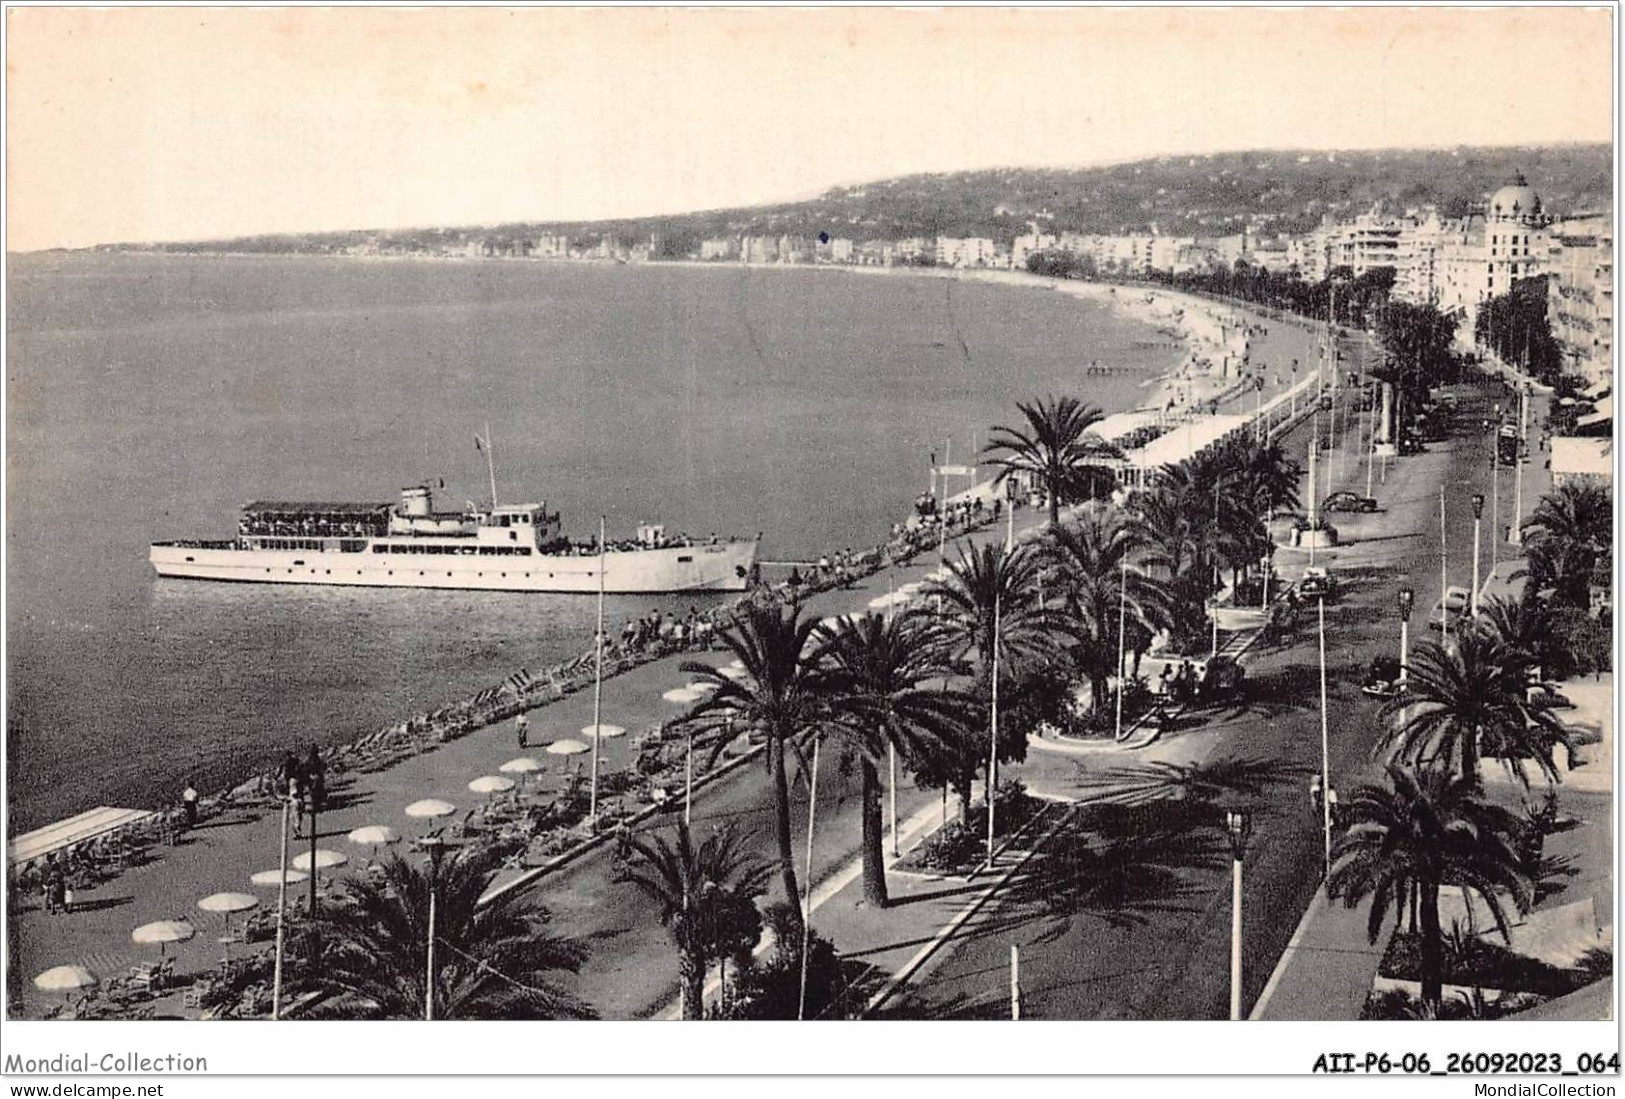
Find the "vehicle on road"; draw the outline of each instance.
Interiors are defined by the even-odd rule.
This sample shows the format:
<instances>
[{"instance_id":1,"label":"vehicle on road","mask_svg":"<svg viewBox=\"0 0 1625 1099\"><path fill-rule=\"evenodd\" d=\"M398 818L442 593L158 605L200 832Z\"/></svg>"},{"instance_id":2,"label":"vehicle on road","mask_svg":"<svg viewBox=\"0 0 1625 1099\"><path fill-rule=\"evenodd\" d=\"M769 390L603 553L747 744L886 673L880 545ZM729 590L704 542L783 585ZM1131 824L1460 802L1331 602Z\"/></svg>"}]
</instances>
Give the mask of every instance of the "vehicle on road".
<instances>
[{"instance_id":1,"label":"vehicle on road","mask_svg":"<svg viewBox=\"0 0 1625 1099\"><path fill-rule=\"evenodd\" d=\"M1502 424L1498 430L1497 445L1498 461L1503 465L1513 465L1519 461L1520 453L1520 442L1517 427L1511 424Z\"/></svg>"},{"instance_id":2,"label":"vehicle on road","mask_svg":"<svg viewBox=\"0 0 1625 1099\"><path fill-rule=\"evenodd\" d=\"M1203 702L1215 701L1235 694L1240 688L1245 676L1245 670L1234 658L1224 655L1219 655L1200 663L1197 698Z\"/></svg>"},{"instance_id":3,"label":"vehicle on road","mask_svg":"<svg viewBox=\"0 0 1625 1099\"><path fill-rule=\"evenodd\" d=\"M1456 626L1466 616L1470 601L1470 594L1466 588L1457 586L1450 586L1431 611L1427 622L1428 628L1442 630L1449 626Z\"/></svg>"},{"instance_id":4,"label":"vehicle on road","mask_svg":"<svg viewBox=\"0 0 1625 1099\"><path fill-rule=\"evenodd\" d=\"M1377 499L1348 491L1339 491L1328 496L1322 505L1322 510L1328 512L1359 512L1369 513L1377 511L1378 505Z\"/></svg>"},{"instance_id":5,"label":"vehicle on road","mask_svg":"<svg viewBox=\"0 0 1625 1099\"><path fill-rule=\"evenodd\" d=\"M1404 688L1400 678L1400 663L1395 657L1379 656L1371 661L1361 687L1362 693L1374 698L1387 699L1393 697Z\"/></svg>"},{"instance_id":6,"label":"vehicle on road","mask_svg":"<svg viewBox=\"0 0 1625 1099\"><path fill-rule=\"evenodd\" d=\"M1337 580L1326 568L1318 566L1305 567L1297 589L1298 595L1303 598L1321 598L1330 599L1335 598L1337 591Z\"/></svg>"}]
</instances>

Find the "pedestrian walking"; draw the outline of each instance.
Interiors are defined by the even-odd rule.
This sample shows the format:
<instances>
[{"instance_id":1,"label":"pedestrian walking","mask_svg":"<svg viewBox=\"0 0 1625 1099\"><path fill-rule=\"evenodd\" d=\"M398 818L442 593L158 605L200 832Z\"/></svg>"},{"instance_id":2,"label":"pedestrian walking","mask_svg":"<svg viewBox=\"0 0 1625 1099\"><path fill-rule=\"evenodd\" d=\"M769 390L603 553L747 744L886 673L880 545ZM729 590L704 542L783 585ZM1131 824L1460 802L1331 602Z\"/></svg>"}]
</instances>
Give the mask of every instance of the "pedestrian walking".
<instances>
[{"instance_id":1,"label":"pedestrian walking","mask_svg":"<svg viewBox=\"0 0 1625 1099\"><path fill-rule=\"evenodd\" d=\"M47 883L47 911L51 913L66 912L66 898L67 888L65 875L58 865L51 870Z\"/></svg>"},{"instance_id":2,"label":"pedestrian walking","mask_svg":"<svg viewBox=\"0 0 1625 1099\"><path fill-rule=\"evenodd\" d=\"M528 746L528 716L522 713L517 716L515 723L516 735L518 748L524 751Z\"/></svg>"},{"instance_id":3,"label":"pedestrian walking","mask_svg":"<svg viewBox=\"0 0 1625 1099\"><path fill-rule=\"evenodd\" d=\"M308 791L311 810L313 814L325 811L325 764L316 746L311 743L304 765L304 770Z\"/></svg>"},{"instance_id":4,"label":"pedestrian walking","mask_svg":"<svg viewBox=\"0 0 1625 1099\"><path fill-rule=\"evenodd\" d=\"M192 782L188 780L182 794L182 801L187 829L195 828L198 823L198 814L199 808L198 801L199 795Z\"/></svg>"},{"instance_id":5,"label":"pedestrian walking","mask_svg":"<svg viewBox=\"0 0 1625 1099\"><path fill-rule=\"evenodd\" d=\"M295 838L302 838L302 815L298 810L297 802L303 797L305 781L304 770L296 755L290 752L284 759L279 771L282 793L296 803L293 817Z\"/></svg>"}]
</instances>

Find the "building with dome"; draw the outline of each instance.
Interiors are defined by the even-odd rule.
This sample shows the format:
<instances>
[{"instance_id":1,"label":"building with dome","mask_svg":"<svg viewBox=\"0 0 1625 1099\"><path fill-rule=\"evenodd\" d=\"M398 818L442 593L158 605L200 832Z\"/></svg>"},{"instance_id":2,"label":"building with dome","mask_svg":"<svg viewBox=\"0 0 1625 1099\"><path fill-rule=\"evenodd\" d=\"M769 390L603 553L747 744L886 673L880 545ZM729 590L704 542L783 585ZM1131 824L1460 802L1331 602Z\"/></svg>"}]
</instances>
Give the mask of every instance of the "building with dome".
<instances>
[{"instance_id":1,"label":"building with dome","mask_svg":"<svg viewBox=\"0 0 1625 1099\"><path fill-rule=\"evenodd\" d=\"M1547 229L1550 223L1539 195L1520 173L1488 197L1481 213L1473 213L1444 233L1437 260L1438 307L1446 313L1458 313L1463 319L1457 330L1458 341L1470 343L1480 303L1508 292L1517 281L1539 275L1548 249Z\"/></svg>"}]
</instances>

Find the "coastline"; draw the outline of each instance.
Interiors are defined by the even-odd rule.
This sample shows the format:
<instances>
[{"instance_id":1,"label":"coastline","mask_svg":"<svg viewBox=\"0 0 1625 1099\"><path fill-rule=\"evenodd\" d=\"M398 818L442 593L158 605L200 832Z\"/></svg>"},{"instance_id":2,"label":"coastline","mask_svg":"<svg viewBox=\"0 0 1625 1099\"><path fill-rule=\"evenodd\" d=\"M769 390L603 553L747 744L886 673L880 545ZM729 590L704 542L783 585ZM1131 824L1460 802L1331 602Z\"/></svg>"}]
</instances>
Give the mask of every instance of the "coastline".
<instances>
[{"instance_id":1,"label":"coastline","mask_svg":"<svg viewBox=\"0 0 1625 1099\"><path fill-rule=\"evenodd\" d=\"M517 689L493 688L323 751L334 775L353 776L364 802L376 802L375 808L356 814L346 824L370 821L389 806L432 794L463 803L464 779L492 768L492 763L510 752L508 734L496 725L520 711L549 705L558 708L535 725L565 729L580 724L586 703L582 688L592 686L592 657L584 654L557 666L570 678L568 682L546 675L531 677ZM652 690L647 681L660 676L675 654L662 652L605 662L605 682L629 674L632 686L617 686L618 692L637 692L642 720L624 720L631 708L618 706L612 717L622 718L631 735L606 747L608 767L630 769L639 743L661 745L665 739L648 735L670 719L660 711L658 683ZM263 775L237 784L229 801L217 795L208 799L208 816L239 829L235 845L246 845L244 837L251 829L258 850L271 850L276 817L265 804ZM165 849L157 862L161 865L173 860L183 865L134 870L140 876L156 872L162 879L195 877L193 892L217 888L222 867L229 864L234 872L250 868L240 859L228 856L216 863L201 846L190 851ZM532 853L544 862L522 862L527 882L539 873L550 874L603 841L607 831L594 838L572 835L556 837L564 846L538 845ZM938 542L930 535L909 554L884 553L853 572L861 577L916 555L918 564L927 563ZM87 914L97 925L72 934L94 941L104 933L121 943L130 915L119 910L100 918L93 912ZM134 904L153 918L170 915L160 894L143 888L139 878L113 886L116 891L138 894ZM51 932L42 943L29 946L43 955L72 957L58 942L71 925L47 924ZM634 797L626 798L625 810L606 810L603 819L635 819L653 810ZM694 775L697 785L739 766L743 757L724 758L716 770ZM1011 285L1043 290L1049 280L1018 278L1008 280ZM737 602L713 609L718 617L727 615ZM202 960L207 950L191 951L194 962ZM1109 288L1097 287L1085 292L1110 295ZM493 669L489 683L510 668ZM178 819L180 810L170 806L166 815ZM105 922L111 930L97 930Z\"/></svg>"},{"instance_id":2,"label":"coastline","mask_svg":"<svg viewBox=\"0 0 1625 1099\"><path fill-rule=\"evenodd\" d=\"M385 715L376 715L369 731L344 735L321 745L324 752L338 754L368 748L397 750L423 739L440 740L442 729L454 729L457 736L511 716L520 710L562 697L568 690L545 700L538 696L493 698L487 689L449 701L427 712L399 715L385 724ZM977 271L937 268L887 268L821 265L751 265L755 269L845 272L892 277L917 276L987 282L1013 289L1053 289L1106 306L1151 326L1163 318L1155 310L1139 307L1117 289L1097 284L1067 283L1019 272ZM467 264L486 261L495 257L374 256L318 256L284 255L277 258L355 260L380 263L436 263ZM264 775L252 766L222 777L225 787L218 796L263 784ZM141 252L134 255L258 259L278 254ZM552 667L552 679L562 681L580 672L581 653ZM1175 384L1173 368L1156 378L1147 389L1150 397ZM675 261L646 265L725 269L738 265ZM1176 339L1185 346L1186 360L1202 345L1181 333ZM546 263L556 267L581 261L508 259L510 263ZM161 795L151 800L130 798L130 805L157 808L163 804ZM517 670L510 667L494 669L486 683L497 683L500 676ZM736 603L724 603L713 610L720 620ZM985 485L971 487L968 492L985 491Z\"/></svg>"}]
</instances>

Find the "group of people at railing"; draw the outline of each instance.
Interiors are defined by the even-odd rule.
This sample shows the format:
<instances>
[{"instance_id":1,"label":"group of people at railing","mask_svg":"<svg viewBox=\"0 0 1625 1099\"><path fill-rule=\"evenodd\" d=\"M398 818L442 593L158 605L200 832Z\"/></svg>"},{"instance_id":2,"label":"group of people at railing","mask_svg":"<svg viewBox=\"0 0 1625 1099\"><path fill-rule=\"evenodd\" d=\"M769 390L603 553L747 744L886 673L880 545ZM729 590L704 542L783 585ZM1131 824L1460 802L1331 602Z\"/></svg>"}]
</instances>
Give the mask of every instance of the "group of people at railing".
<instances>
[{"instance_id":1,"label":"group of people at railing","mask_svg":"<svg viewBox=\"0 0 1625 1099\"><path fill-rule=\"evenodd\" d=\"M794 605L822 591L848 586L886 567L938 548L942 533L934 524L895 524L887 541L865 551L846 550L822 556L816 564L777 583L763 583L755 569L751 588L736 600L703 611L693 607L684 615L668 615L656 610L605 640L602 675L609 677L678 652L707 650L715 645L719 631L733 625L748 605ZM376 772L429 748L591 686L598 671L596 648L591 648L518 685L509 682L430 713L422 713L344 744L320 750L312 747L301 767L315 773ZM69 891L88 889L147 857L152 846L172 842L190 813L216 814L234 807L265 807L277 803L289 779L288 761L210 797L196 797L118 835L106 837L60 855L57 865L48 870L44 859L12 869L15 881L26 890L46 891L53 876L61 879L58 907L66 908ZM968 532L999 520L1005 501L973 498L952 503L946 510L947 530ZM669 543L693 544L685 534ZM618 543L631 549L643 543Z\"/></svg>"}]
</instances>

